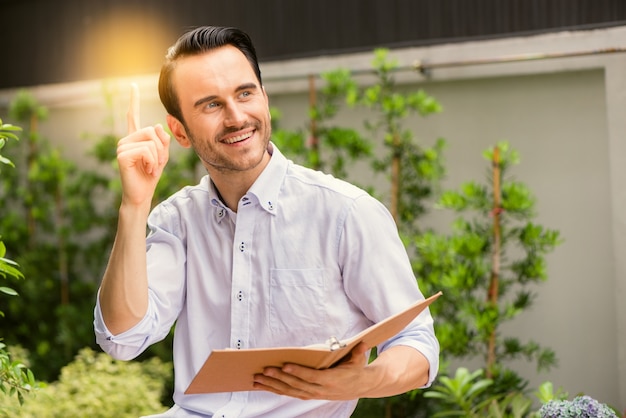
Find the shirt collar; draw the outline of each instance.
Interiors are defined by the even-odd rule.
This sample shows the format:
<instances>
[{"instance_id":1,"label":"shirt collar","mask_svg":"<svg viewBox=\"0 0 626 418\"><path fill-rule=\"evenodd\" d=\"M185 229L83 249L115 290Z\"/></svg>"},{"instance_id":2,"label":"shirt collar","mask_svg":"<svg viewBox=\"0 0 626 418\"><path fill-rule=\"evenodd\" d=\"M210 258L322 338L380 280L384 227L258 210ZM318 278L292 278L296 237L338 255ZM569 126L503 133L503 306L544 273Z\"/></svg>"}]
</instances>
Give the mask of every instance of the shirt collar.
<instances>
[{"instance_id":1,"label":"shirt collar","mask_svg":"<svg viewBox=\"0 0 626 418\"><path fill-rule=\"evenodd\" d=\"M288 165L288 161L276 146L270 142L268 148L271 158L268 164L249 190L248 193L256 197L261 207L271 214L275 214L278 206L278 196L286 174Z\"/></svg>"},{"instance_id":2,"label":"shirt collar","mask_svg":"<svg viewBox=\"0 0 626 418\"><path fill-rule=\"evenodd\" d=\"M264 210L271 214L276 214L279 192L284 181L288 165L288 161L286 158L274 144L270 142L268 145L268 151L271 156L270 161L257 179L253 184L244 198L254 198ZM228 210L221 200L218 192L213 182L208 179L208 188L211 205L216 208L215 215L217 220L220 221L226 216Z\"/></svg>"},{"instance_id":3,"label":"shirt collar","mask_svg":"<svg viewBox=\"0 0 626 418\"><path fill-rule=\"evenodd\" d=\"M209 195L210 204L214 207L214 214L215 218L218 223L222 221L226 217L228 208L224 205L220 198L218 191L213 182L207 174L202 180L203 185L208 189Z\"/></svg>"}]
</instances>

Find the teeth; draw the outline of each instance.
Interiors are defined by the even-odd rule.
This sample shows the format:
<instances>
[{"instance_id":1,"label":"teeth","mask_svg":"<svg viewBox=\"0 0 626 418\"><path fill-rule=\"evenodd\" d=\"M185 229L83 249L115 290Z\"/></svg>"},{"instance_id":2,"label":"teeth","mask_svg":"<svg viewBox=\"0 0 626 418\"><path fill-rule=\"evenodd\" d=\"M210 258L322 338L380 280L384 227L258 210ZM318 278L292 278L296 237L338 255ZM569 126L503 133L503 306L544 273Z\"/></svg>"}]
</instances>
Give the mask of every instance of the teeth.
<instances>
[{"instance_id":1,"label":"teeth","mask_svg":"<svg viewBox=\"0 0 626 418\"><path fill-rule=\"evenodd\" d=\"M224 142L225 142L228 144L232 144L246 139L252 136L252 132L249 132L244 134L226 139Z\"/></svg>"}]
</instances>

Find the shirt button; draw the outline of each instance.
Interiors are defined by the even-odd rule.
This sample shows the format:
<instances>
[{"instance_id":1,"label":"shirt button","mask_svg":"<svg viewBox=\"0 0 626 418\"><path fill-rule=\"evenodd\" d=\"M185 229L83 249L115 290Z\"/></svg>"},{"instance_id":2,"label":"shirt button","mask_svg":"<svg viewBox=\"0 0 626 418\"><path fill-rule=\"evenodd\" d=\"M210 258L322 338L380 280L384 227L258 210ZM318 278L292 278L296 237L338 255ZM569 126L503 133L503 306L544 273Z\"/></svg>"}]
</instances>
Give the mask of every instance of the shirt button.
<instances>
[{"instance_id":1,"label":"shirt button","mask_svg":"<svg viewBox=\"0 0 626 418\"><path fill-rule=\"evenodd\" d=\"M244 242L241 242L241 244L239 246L240 251L243 252L244 252L245 248L245 246Z\"/></svg>"},{"instance_id":2,"label":"shirt button","mask_svg":"<svg viewBox=\"0 0 626 418\"><path fill-rule=\"evenodd\" d=\"M242 347L242 342L241 340L237 340L237 344L236 345L237 349L241 349Z\"/></svg>"},{"instance_id":3,"label":"shirt button","mask_svg":"<svg viewBox=\"0 0 626 418\"><path fill-rule=\"evenodd\" d=\"M237 295L237 299L240 301L244 300L243 299L243 292L241 291L239 291Z\"/></svg>"},{"instance_id":4,"label":"shirt button","mask_svg":"<svg viewBox=\"0 0 626 418\"><path fill-rule=\"evenodd\" d=\"M273 202L268 202L268 206L269 210L273 210L274 208L273 204L271 203Z\"/></svg>"}]
</instances>

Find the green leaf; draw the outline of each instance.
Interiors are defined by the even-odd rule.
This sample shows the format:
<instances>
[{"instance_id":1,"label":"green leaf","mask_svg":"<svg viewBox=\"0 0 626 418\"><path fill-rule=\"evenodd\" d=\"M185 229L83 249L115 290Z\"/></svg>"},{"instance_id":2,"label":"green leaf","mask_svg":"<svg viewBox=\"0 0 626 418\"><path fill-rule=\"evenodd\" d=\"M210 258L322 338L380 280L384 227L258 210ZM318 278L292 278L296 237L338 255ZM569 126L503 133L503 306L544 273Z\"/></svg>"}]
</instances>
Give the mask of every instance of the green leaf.
<instances>
[{"instance_id":1,"label":"green leaf","mask_svg":"<svg viewBox=\"0 0 626 418\"><path fill-rule=\"evenodd\" d=\"M17 296L19 294L13 289L8 287L4 287L0 286L0 292L13 296Z\"/></svg>"}]
</instances>

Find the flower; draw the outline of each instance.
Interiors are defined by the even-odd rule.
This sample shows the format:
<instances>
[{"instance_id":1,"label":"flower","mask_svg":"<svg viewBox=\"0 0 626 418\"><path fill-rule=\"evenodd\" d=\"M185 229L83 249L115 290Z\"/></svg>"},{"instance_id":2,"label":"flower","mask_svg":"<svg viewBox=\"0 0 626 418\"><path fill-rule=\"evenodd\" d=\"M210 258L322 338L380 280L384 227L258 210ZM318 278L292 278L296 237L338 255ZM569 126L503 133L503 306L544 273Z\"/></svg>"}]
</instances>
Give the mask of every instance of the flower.
<instances>
[{"instance_id":1,"label":"flower","mask_svg":"<svg viewBox=\"0 0 626 418\"><path fill-rule=\"evenodd\" d=\"M565 400L560 401L554 400L550 401L543 405L539 411L540 418L618 418L616 414L612 409L605 405L588 396L580 396L571 401Z\"/></svg>"}]
</instances>

